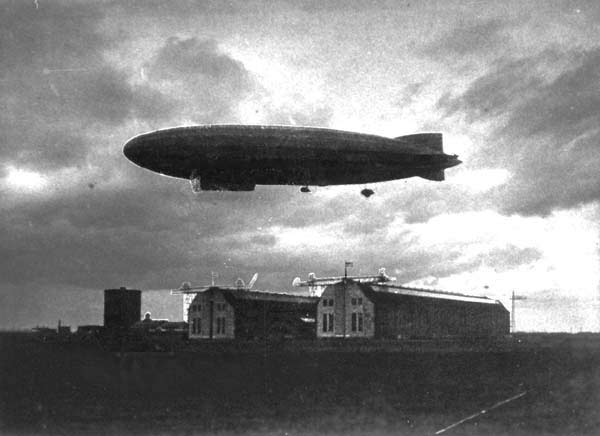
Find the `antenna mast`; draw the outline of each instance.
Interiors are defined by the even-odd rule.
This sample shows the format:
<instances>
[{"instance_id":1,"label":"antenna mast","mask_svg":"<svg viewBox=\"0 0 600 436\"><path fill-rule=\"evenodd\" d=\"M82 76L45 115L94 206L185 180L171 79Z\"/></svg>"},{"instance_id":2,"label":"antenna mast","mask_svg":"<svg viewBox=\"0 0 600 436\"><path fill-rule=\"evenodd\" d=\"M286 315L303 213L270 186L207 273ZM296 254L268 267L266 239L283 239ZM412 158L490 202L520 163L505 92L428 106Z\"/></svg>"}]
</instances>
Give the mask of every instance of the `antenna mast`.
<instances>
[{"instance_id":1,"label":"antenna mast","mask_svg":"<svg viewBox=\"0 0 600 436\"><path fill-rule=\"evenodd\" d=\"M516 331L516 318L515 305L515 301L520 300L524 300L527 298L524 296L515 295L514 289L511 298L511 322L510 327L511 333L515 333Z\"/></svg>"}]
</instances>

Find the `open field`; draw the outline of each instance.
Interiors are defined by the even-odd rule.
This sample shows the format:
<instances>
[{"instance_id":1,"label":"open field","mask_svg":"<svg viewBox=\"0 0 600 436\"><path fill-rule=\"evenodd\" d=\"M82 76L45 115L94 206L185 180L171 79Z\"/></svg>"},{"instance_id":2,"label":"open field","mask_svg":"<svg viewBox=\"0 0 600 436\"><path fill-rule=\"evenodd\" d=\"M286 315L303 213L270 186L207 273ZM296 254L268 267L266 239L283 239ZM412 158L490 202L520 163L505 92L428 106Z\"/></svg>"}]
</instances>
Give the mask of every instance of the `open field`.
<instances>
[{"instance_id":1,"label":"open field","mask_svg":"<svg viewBox=\"0 0 600 436\"><path fill-rule=\"evenodd\" d=\"M3 333L1 337L0 413L2 434L197 434L201 433L298 434L330 434L431 435L453 423L522 392L527 394L445 432L449 435L595 435L600 433L600 340L597 335L523 335L510 342L491 346L455 345L423 342L393 347L384 343L372 347L356 342L346 346L334 342L213 344L183 347L160 352L108 351L95 344L36 340L32 335Z\"/></svg>"}]
</instances>

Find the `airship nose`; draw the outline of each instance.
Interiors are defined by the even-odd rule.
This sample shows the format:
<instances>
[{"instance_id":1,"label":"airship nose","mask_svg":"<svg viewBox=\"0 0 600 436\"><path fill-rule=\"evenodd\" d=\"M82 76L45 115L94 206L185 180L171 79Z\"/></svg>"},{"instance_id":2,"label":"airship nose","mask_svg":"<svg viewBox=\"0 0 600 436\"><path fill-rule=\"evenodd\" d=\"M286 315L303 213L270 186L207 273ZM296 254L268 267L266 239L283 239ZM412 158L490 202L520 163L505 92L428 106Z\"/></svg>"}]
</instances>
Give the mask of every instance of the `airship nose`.
<instances>
[{"instance_id":1,"label":"airship nose","mask_svg":"<svg viewBox=\"0 0 600 436\"><path fill-rule=\"evenodd\" d=\"M126 157L131 161L135 163L139 163L140 151L141 145L138 138L133 138L126 143L123 148L123 152Z\"/></svg>"}]
</instances>

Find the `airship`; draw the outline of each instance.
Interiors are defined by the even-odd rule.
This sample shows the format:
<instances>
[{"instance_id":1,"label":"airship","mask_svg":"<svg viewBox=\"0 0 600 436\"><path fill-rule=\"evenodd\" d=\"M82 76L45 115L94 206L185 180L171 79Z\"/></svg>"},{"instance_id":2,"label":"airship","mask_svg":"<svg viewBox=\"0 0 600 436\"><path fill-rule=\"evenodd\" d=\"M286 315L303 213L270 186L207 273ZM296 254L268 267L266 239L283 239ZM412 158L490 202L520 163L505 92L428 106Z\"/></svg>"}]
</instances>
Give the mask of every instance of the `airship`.
<instances>
[{"instance_id":1,"label":"airship","mask_svg":"<svg viewBox=\"0 0 600 436\"><path fill-rule=\"evenodd\" d=\"M199 125L164 129L142 134L131 139L125 145L123 151L128 159L139 166L164 175L189 180L194 192L219 190L234 191L253 191L257 185L298 185L301 192L310 192L310 186L347 185L363 185L413 177L420 177L428 180L441 181L445 178L444 170L462 163L455 155L448 155L443 152L442 133L420 133L393 138L324 128L268 125ZM361 192L366 198L374 192L366 187Z\"/></svg>"}]
</instances>

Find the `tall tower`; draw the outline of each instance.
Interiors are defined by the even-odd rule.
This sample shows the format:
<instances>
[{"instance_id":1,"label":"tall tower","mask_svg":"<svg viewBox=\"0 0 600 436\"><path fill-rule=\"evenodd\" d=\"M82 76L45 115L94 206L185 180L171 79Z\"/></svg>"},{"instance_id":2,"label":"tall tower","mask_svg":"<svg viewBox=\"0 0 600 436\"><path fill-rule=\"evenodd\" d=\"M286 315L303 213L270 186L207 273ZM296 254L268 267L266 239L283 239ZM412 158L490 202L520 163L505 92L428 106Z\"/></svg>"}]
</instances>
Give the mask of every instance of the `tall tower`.
<instances>
[{"instance_id":1,"label":"tall tower","mask_svg":"<svg viewBox=\"0 0 600 436\"><path fill-rule=\"evenodd\" d=\"M108 329L118 329L122 330L130 328L135 323L141 320L141 290L126 289L124 286L118 289L106 289L104 292L104 326Z\"/></svg>"},{"instance_id":2,"label":"tall tower","mask_svg":"<svg viewBox=\"0 0 600 436\"><path fill-rule=\"evenodd\" d=\"M511 322L510 327L511 333L515 333L516 331L516 318L515 305L515 301L520 300L524 300L527 298L524 296L520 296L515 294L514 290L513 290L511 298Z\"/></svg>"}]
</instances>

